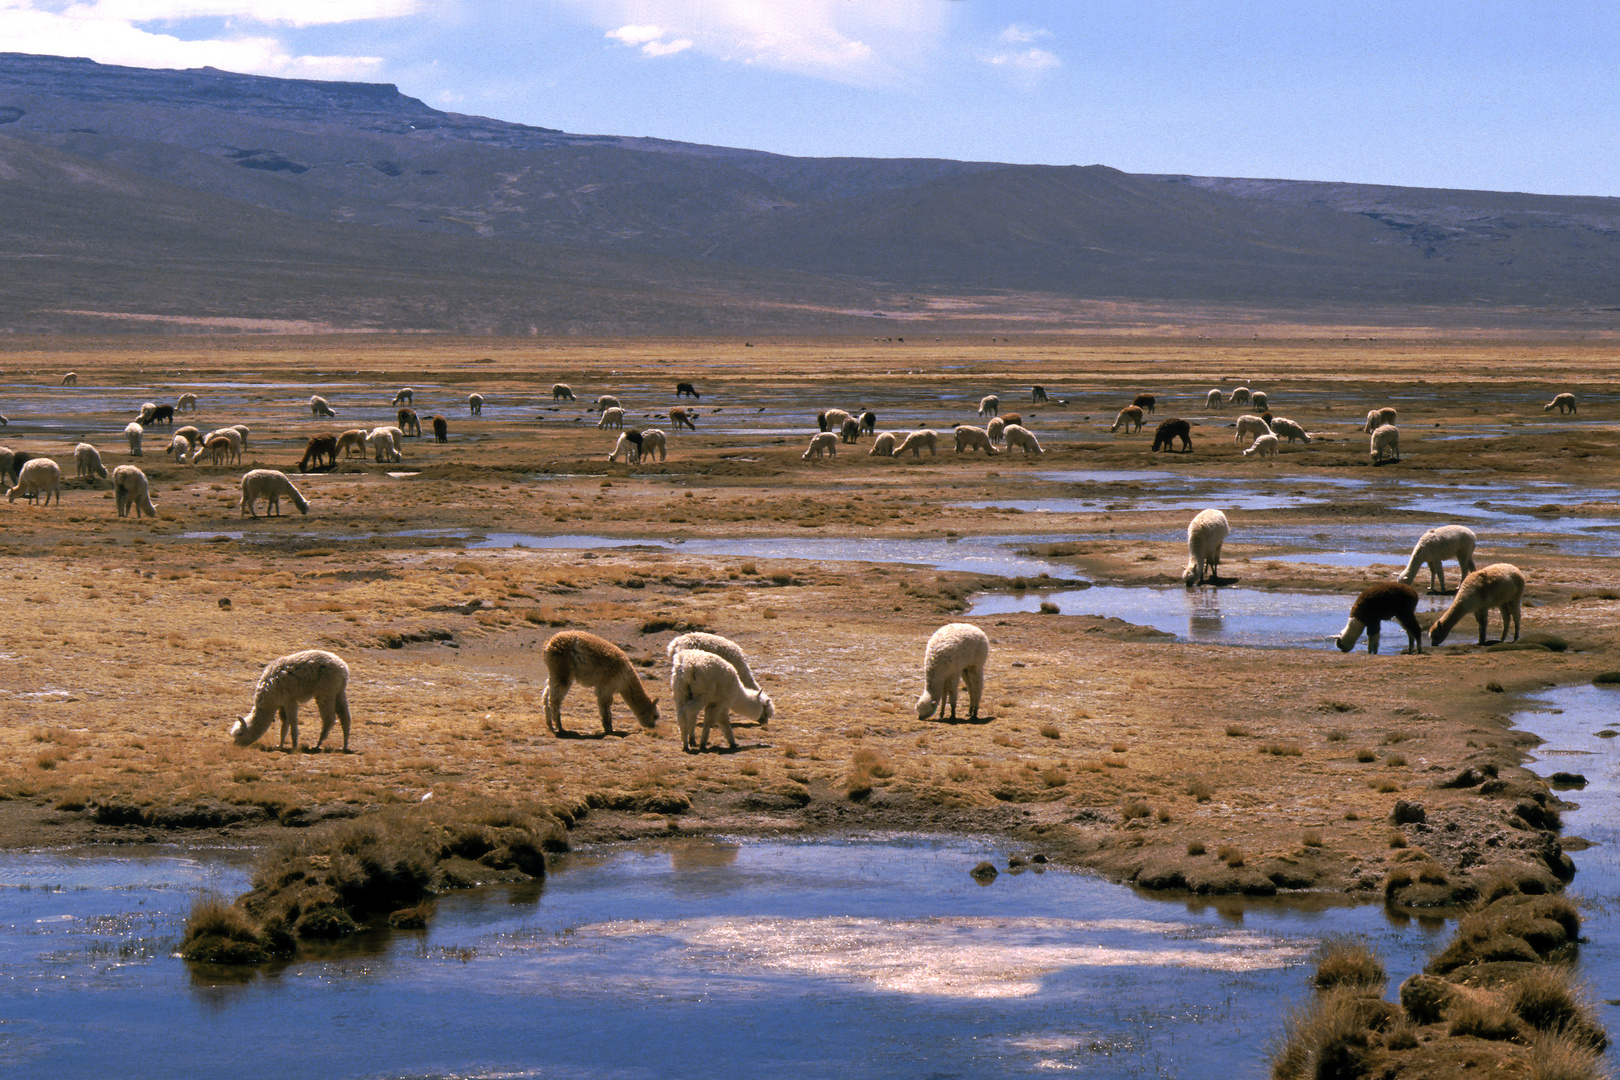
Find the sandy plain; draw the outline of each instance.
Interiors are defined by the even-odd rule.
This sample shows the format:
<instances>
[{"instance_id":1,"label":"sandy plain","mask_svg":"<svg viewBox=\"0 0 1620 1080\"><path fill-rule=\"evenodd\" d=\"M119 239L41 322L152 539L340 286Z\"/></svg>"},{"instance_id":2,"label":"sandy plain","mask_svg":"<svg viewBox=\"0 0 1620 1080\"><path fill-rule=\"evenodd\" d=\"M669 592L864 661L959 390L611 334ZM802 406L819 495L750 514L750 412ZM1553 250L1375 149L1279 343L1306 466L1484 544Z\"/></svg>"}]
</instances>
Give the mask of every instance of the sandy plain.
<instances>
[{"instance_id":1,"label":"sandy plain","mask_svg":"<svg viewBox=\"0 0 1620 1080\"><path fill-rule=\"evenodd\" d=\"M0 342L0 443L54 456L71 479L73 445L94 442L108 465L137 462L151 479L158 517L118 519L106 481L67 480L59 506L1 503L0 838L10 845L224 834L248 838L391 804L490 798L550 807L583 838L864 828L973 830L1005 834L1008 850L1082 864L1140 885L1254 893L1293 888L1373 895L1416 846L1457 883L1506 859L1548 864L1560 842L1524 818L1526 799L1557 803L1519 762L1531 737L1506 725L1525 694L1613 670L1620 589L1603 543L1567 546L1552 522L1611 520L1620 447L1612 346L1562 342L996 338L942 340L561 342L265 337ZM906 564L783 558L773 540L1011 541L1075 579L1130 587L1179 586L1189 509L1158 505L1155 478L1108 479L1116 469L1166 477L1214 508L1234 486L1289 496L1270 507L1228 510L1227 589L1342 596L1313 647L1257 648L1179 640L1118 614L1024 612L974 618L993 641L982 723L916 719L924 642L980 593L1014 591L1009 578ZM1355 594L1391 568L1294 561L1326 529L1399 565L1421 531L1451 518L1389 498L1397 484L1448 485L1550 525L1481 534L1479 561L1519 564L1529 580L1522 648L1479 648L1469 619L1443 647L1402 657L1400 629L1387 626L1380 657L1330 647ZM746 649L778 709L768 728L739 723L736 753L682 754L669 703L657 731L639 730L621 703L613 737L601 737L591 694L575 689L563 710L575 738L553 738L540 715L541 644L559 628L590 629L625 648L655 696L668 698L665 643L685 628L725 633ZM225 732L270 658L302 648L330 648L351 664L352 754L234 747ZM880 430L971 423L985 393L998 393L1045 444L1042 456L954 454L892 460L869 457L870 438L824 462L801 460L819 408L874 408ZM445 415L450 440L408 439L401 465L354 459L301 477L296 466L309 436L392 422L398 387L412 386L420 416ZM122 431L145 401L169 403L196 392L198 426L250 425L242 466L175 465L161 424L131 458ZM665 428L677 379L698 384L697 432L669 433L668 460L633 467L604 460L615 439L586 408L602 392L622 398L633 426ZM1324 437L1263 462L1241 457L1229 426L1241 410L1206 411L1208 388L1266 389L1273 411ZM311 502L308 516L241 517L238 477L251 466L286 470ZM1361 426L1368 407L1399 406L1403 460L1374 468ZM1174 415L1194 421L1190 454L1150 453L1152 424ZM1157 411L1140 434L1109 433L1115 411L1141 391L1158 395ZM471 546L498 535L597 537L626 547ZM673 541L748 540L740 554L687 554ZM1093 508L1038 511L964 506L1011 499ZM1397 801L1421 804L1426 822L1392 825ZM1581 398L1576 416L1542 412L1565 389ZM1500 782L1441 788L1471 766ZM309 415L317 391L339 412L334 422ZM1031 403L1033 383L1068 405ZM578 402L553 401L557 381L571 384ZM470 392L485 395L484 416L469 416ZM320 725L305 707L306 746Z\"/></svg>"}]
</instances>

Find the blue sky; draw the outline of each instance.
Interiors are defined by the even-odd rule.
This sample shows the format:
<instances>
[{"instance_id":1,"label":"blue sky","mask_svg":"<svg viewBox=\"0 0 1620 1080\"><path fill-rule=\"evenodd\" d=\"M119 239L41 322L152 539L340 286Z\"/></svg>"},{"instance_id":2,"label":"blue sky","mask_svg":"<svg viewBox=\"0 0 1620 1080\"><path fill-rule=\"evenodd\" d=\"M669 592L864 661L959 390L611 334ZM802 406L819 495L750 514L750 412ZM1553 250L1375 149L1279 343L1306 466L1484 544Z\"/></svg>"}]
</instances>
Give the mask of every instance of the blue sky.
<instances>
[{"instance_id":1,"label":"blue sky","mask_svg":"<svg viewBox=\"0 0 1620 1080\"><path fill-rule=\"evenodd\" d=\"M1065 2L945 0L0 0L0 48L151 67L212 67L271 75L390 82L435 107L579 132L651 136L812 156L915 156L1057 164L1104 164L1133 172L1182 173L1620 196L1620 4L1566 0L1532 3L1503 0L1348 0L1328 6L1293 0L1072 0Z\"/></svg>"}]
</instances>

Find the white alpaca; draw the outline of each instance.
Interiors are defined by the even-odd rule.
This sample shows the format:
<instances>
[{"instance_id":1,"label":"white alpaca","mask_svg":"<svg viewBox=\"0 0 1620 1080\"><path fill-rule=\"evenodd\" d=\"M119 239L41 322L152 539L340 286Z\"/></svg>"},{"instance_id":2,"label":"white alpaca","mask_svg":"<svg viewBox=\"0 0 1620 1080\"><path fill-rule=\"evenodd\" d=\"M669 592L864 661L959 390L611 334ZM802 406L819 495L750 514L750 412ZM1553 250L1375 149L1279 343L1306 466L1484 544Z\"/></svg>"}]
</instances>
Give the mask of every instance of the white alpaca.
<instances>
[{"instance_id":1,"label":"white alpaca","mask_svg":"<svg viewBox=\"0 0 1620 1080\"><path fill-rule=\"evenodd\" d=\"M1543 407L1543 412L1549 412L1556 408L1561 415L1568 413L1573 414L1577 412L1577 404L1575 394L1566 392L1557 394L1552 401Z\"/></svg>"},{"instance_id":2,"label":"white alpaca","mask_svg":"<svg viewBox=\"0 0 1620 1080\"><path fill-rule=\"evenodd\" d=\"M1240 404L1250 404L1252 397L1251 391L1246 387L1237 387L1230 393L1228 403L1233 405Z\"/></svg>"},{"instance_id":3,"label":"white alpaca","mask_svg":"<svg viewBox=\"0 0 1620 1080\"><path fill-rule=\"evenodd\" d=\"M142 439L143 429L139 423L131 422L126 426L125 431L129 446L129 452L131 456L142 456Z\"/></svg>"},{"instance_id":4,"label":"white alpaca","mask_svg":"<svg viewBox=\"0 0 1620 1080\"><path fill-rule=\"evenodd\" d=\"M857 442L861 431L860 421L853 416L843 421L839 431L840 441L847 444L853 444Z\"/></svg>"},{"instance_id":5,"label":"white alpaca","mask_svg":"<svg viewBox=\"0 0 1620 1080\"><path fill-rule=\"evenodd\" d=\"M1140 430L1144 422L1144 411L1140 406L1130 405L1121 410L1109 430L1114 433L1121 427L1125 427L1127 435Z\"/></svg>"},{"instance_id":6,"label":"white alpaca","mask_svg":"<svg viewBox=\"0 0 1620 1080\"><path fill-rule=\"evenodd\" d=\"M478 393L471 393L468 398L469 411L471 415L481 415L484 403L484 399L482 395Z\"/></svg>"},{"instance_id":7,"label":"white alpaca","mask_svg":"<svg viewBox=\"0 0 1620 1080\"><path fill-rule=\"evenodd\" d=\"M1271 433L1271 428L1262 417L1250 414L1244 414L1237 419L1234 443L1240 443L1250 441L1261 435Z\"/></svg>"},{"instance_id":8,"label":"white alpaca","mask_svg":"<svg viewBox=\"0 0 1620 1080\"><path fill-rule=\"evenodd\" d=\"M1251 405L1256 410L1263 413L1267 409L1268 397L1266 392L1260 391L1253 391L1251 397Z\"/></svg>"},{"instance_id":9,"label":"white alpaca","mask_svg":"<svg viewBox=\"0 0 1620 1080\"><path fill-rule=\"evenodd\" d=\"M350 457L357 453L363 457L366 453L366 431L362 429L349 429L339 434L337 438L337 449L344 452L345 458Z\"/></svg>"},{"instance_id":10,"label":"white alpaca","mask_svg":"<svg viewBox=\"0 0 1620 1080\"><path fill-rule=\"evenodd\" d=\"M694 650L712 653L725 659L736 671L741 684L752 691L760 688L741 648L735 642L719 635L701 632L692 632L678 636L666 646L666 654L672 662L677 653L684 650Z\"/></svg>"},{"instance_id":11,"label":"white alpaca","mask_svg":"<svg viewBox=\"0 0 1620 1080\"><path fill-rule=\"evenodd\" d=\"M285 496L295 505L301 514L307 514L309 504L284 473L276 470L254 469L244 474L241 481L240 509L242 514L256 517L255 503L261 497L266 500L267 517L272 511L280 517L280 499Z\"/></svg>"},{"instance_id":12,"label":"white alpaca","mask_svg":"<svg viewBox=\"0 0 1620 1080\"><path fill-rule=\"evenodd\" d=\"M666 461L666 433L660 429L645 429L641 431L642 443L640 456L646 458L650 461L653 454L656 453L659 461Z\"/></svg>"},{"instance_id":13,"label":"white alpaca","mask_svg":"<svg viewBox=\"0 0 1620 1080\"><path fill-rule=\"evenodd\" d=\"M623 430L624 410L618 407L610 407L602 412L598 425L599 429L615 428Z\"/></svg>"},{"instance_id":14,"label":"white alpaca","mask_svg":"<svg viewBox=\"0 0 1620 1080\"><path fill-rule=\"evenodd\" d=\"M955 429L955 444L957 453L961 453L965 449L970 453L980 449L984 450L987 456L992 456L999 453L991 444L987 433L984 429L963 424Z\"/></svg>"},{"instance_id":15,"label":"white alpaca","mask_svg":"<svg viewBox=\"0 0 1620 1080\"><path fill-rule=\"evenodd\" d=\"M920 458L920 450L926 446L932 455L937 456L937 434L931 429L919 429L908 434L902 442L896 448L893 456L901 457L908 448L913 454L914 458Z\"/></svg>"},{"instance_id":16,"label":"white alpaca","mask_svg":"<svg viewBox=\"0 0 1620 1080\"><path fill-rule=\"evenodd\" d=\"M241 449L245 451L248 447L249 427L244 424L236 424L226 428L220 429L222 433L230 431L236 431L239 435Z\"/></svg>"},{"instance_id":17,"label":"white alpaca","mask_svg":"<svg viewBox=\"0 0 1620 1080\"><path fill-rule=\"evenodd\" d=\"M992 416L998 414L1000 401L999 396L992 394L982 398L978 407L978 415L985 416Z\"/></svg>"},{"instance_id":18,"label":"white alpaca","mask_svg":"<svg viewBox=\"0 0 1620 1080\"><path fill-rule=\"evenodd\" d=\"M180 395L175 406L176 411L186 411L195 412L197 409L197 394L188 392Z\"/></svg>"},{"instance_id":19,"label":"white alpaca","mask_svg":"<svg viewBox=\"0 0 1620 1080\"><path fill-rule=\"evenodd\" d=\"M409 405L414 405L414 391L408 387L404 387L397 392L392 402L392 406Z\"/></svg>"},{"instance_id":20,"label":"white alpaca","mask_svg":"<svg viewBox=\"0 0 1620 1080\"><path fill-rule=\"evenodd\" d=\"M194 447L202 441L201 433L197 427L188 425L175 430L172 437L184 437L187 441L189 446Z\"/></svg>"},{"instance_id":21,"label":"white alpaca","mask_svg":"<svg viewBox=\"0 0 1620 1080\"><path fill-rule=\"evenodd\" d=\"M552 386L553 399L572 401L576 400L575 395L568 384L557 383Z\"/></svg>"},{"instance_id":22,"label":"white alpaca","mask_svg":"<svg viewBox=\"0 0 1620 1080\"><path fill-rule=\"evenodd\" d=\"M818 430L825 432L841 432L844 424L848 420L853 418L852 414L842 409L828 409L817 414Z\"/></svg>"},{"instance_id":23,"label":"white alpaca","mask_svg":"<svg viewBox=\"0 0 1620 1080\"><path fill-rule=\"evenodd\" d=\"M1002 417L998 415L990 420L985 426L985 430L990 440L993 445L1001 445L1004 441L1003 434L1008 422Z\"/></svg>"},{"instance_id":24,"label":"white alpaca","mask_svg":"<svg viewBox=\"0 0 1620 1080\"><path fill-rule=\"evenodd\" d=\"M1506 641L1509 621L1513 626L1513 640L1518 641L1520 633L1520 621L1525 581L1523 573L1512 564L1498 563L1476 570L1465 577L1451 605L1430 628L1431 644L1439 646L1464 615L1473 614L1479 627L1478 644L1485 645L1489 613L1495 608L1501 611L1503 621L1502 640Z\"/></svg>"},{"instance_id":25,"label":"white alpaca","mask_svg":"<svg viewBox=\"0 0 1620 1080\"><path fill-rule=\"evenodd\" d=\"M366 443L373 453L375 461L379 463L390 463L402 461L402 453L389 428L379 427L366 434Z\"/></svg>"},{"instance_id":26,"label":"white alpaca","mask_svg":"<svg viewBox=\"0 0 1620 1080\"><path fill-rule=\"evenodd\" d=\"M1206 399L1206 409L1224 409L1225 404L1222 392L1218 389L1211 389L1208 393Z\"/></svg>"},{"instance_id":27,"label":"white alpaca","mask_svg":"<svg viewBox=\"0 0 1620 1080\"><path fill-rule=\"evenodd\" d=\"M59 507L60 500L61 470L55 461L47 458L32 458L24 463L16 475L17 484L8 490L8 501L14 501L20 493L33 502L42 492L45 496L44 504L49 505L53 492Z\"/></svg>"},{"instance_id":28,"label":"white alpaca","mask_svg":"<svg viewBox=\"0 0 1620 1080\"><path fill-rule=\"evenodd\" d=\"M143 471L132 465L121 465L113 470L111 479L115 498L117 514L120 518L125 517L132 508L138 520L143 513L147 516L156 517L156 511L150 496L149 481Z\"/></svg>"},{"instance_id":29,"label":"white alpaca","mask_svg":"<svg viewBox=\"0 0 1620 1080\"><path fill-rule=\"evenodd\" d=\"M620 433L614 448L607 458L608 462L616 462L619 457L623 455L627 464L637 464L640 459L643 447L643 438L638 432L630 431Z\"/></svg>"},{"instance_id":30,"label":"white alpaca","mask_svg":"<svg viewBox=\"0 0 1620 1080\"><path fill-rule=\"evenodd\" d=\"M869 456L893 457L901 436L891 430L876 434Z\"/></svg>"},{"instance_id":31,"label":"white alpaca","mask_svg":"<svg viewBox=\"0 0 1620 1080\"><path fill-rule=\"evenodd\" d=\"M107 478L109 474L100 457L98 450L92 444L80 442L75 449L76 477L90 480L93 484L96 477Z\"/></svg>"},{"instance_id":32,"label":"white alpaca","mask_svg":"<svg viewBox=\"0 0 1620 1080\"><path fill-rule=\"evenodd\" d=\"M1276 434L1268 432L1257 436L1250 447L1242 451L1243 456L1248 457L1252 455L1277 458L1280 441Z\"/></svg>"},{"instance_id":33,"label":"white alpaca","mask_svg":"<svg viewBox=\"0 0 1620 1080\"><path fill-rule=\"evenodd\" d=\"M172 436L170 444L164 450L165 456L173 455L177 463L189 461L187 455L192 451L192 444L185 435L177 434Z\"/></svg>"},{"instance_id":34,"label":"white alpaca","mask_svg":"<svg viewBox=\"0 0 1620 1080\"><path fill-rule=\"evenodd\" d=\"M1373 431L1370 438L1370 456L1375 464L1385 459L1398 461L1400 457L1398 428L1391 424L1385 424Z\"/></svg>"},{"instance_id":35,"label":"white alpaca","mask_svg":"<svg viewBox=\"0 0 1620 1080\"><path fill-rule=\"evenodd\" d=\"M812 437L807 449L802 456L803 460L822 457L824 453L830 456L836 456L838 441L838 436L831 431L819 433Z\"/></svg>"},{"instance_id":36,"label":"white alpaca","mask_svg":"<svg viewBox=\"0 0 1620 1080\"><path fill-rule=\"evenodd\" d=\"M324 397L314 394L310 399L310 405L313 417L335 417L336 415Z\"/></svg>"},{"instance_id":37,"label":"white alpaca","mask_svg":"<svg viewBox=\"0 0 1620 1080\"><path fill-rule=\"evenodd\" d=\"M292 739L292 752L298 752L298 704L314 699L322 719L322 730L314 748L318 750L336 722L341 723L344 752L348 752L351 718L346 696L349 667L340 657L322 650L305 650L278 658L264 668L257 682L252 711L230 726L229 733L238 746L250 745L264 734L278 714L281 720L279 749L285 750L289 731Z\"/></svg>"},{"instance_id":38,"label":"white alpaca","mask_svg":"<svg viewBox=\"0 0 1620 1080\"><path fill-rule=\"evenodd\" d=\"M1022 450L1026 455L1030 453L1042 454L1043 450L1034 434L1019 424L1008 424L1004 430L1006 446L1008 451L1016 448Z\"/></svg>"},{"instance_id":39,"label":"white alpaca","mask_svg":"<svg viewBox=\"0 0 1620 1080\"><path fill-rule=\"evenodd\" d=\"M1369 410L1364 427L1364 432L1371 433L1381 426L1394 425L1398 414L1396 408L1392 407Z\"/></svg>"},{"instance_id":40,"label":"white alpaca","mask_svg":"<svg viewBox=\"0 0 1620 1080\"><path fill-rule=\"evenodd\" d=\"M952 721L957 719L958 690L959 680L966 683L970 695L968 720L977 720L990 642L983 631L971 624L953 623L941 627L930 637L925 651L924 666L925 688L917 703L918 719L928 719L938 710L943 721L948 704Z\"/></svg>"},{"instance_id":41,"label":"white alpaca","mask_svg":"<svg viewBox=\"0 0 1620 1080\"><path fill-rule=\"evenodd\" d=\"M207 439L196 447L190 460L193 465L205 453L209 454L212 465L220 465L223 458L225 464L239 462L239 455L230 440L223 435L214 435Z\"/></svg>"},{"instance_id":42,"label":"white alpaca","mask_svg":"<svg viewBox=\"0 0 1620 1080\"><path fill-rule=\"evenodd\" d=\"M68 372L63 375L61 381L61 386L76 386L77 382L77 374L73 372Z\"/></svg>"},{"instance_id":43,"label":"white alpaca","mask_svg":"<svg viewBox=\"0 0 1620 1080\"><path fill-rule=\"evenodd\" d=\"M1190 587L1203 584L1206 580L1218 584L1218 567L1222 546L1229 533L1229 523L1223 512L1217 509L1205 509L1194 516L1187 529L1189 560L1183 574L1184 584Z\"/></svg>"},{"instance_id":44,"label":"white alpaca","mask_svg":"<svg viewBox=\"0 0 1620 1080\"><path fill-rule=\"evenodd\" d=\"M1302 441L1308 444L1312 441L1310 436L1298 423L1286 418L1275 418L1270 421L1271 431L1280 437L1286 438L1288 442Z\"/></svg>"},{"instance_id":45,"label":"white alpaca","mask_svg":"<svg viewBox=\"0 0 1620 1080\"><path fill-rule=\"evenodd\" d=\"M610 408L617 408L621 407L621 402L616 396L608 395L601 395L596 401L593 406L594 411L603 412Z\"/></svg>"},{"instance_id":46,"label":"white alpaca","mask_svg":"<svg viewBox=\"0 0 1620 1080\"><path fill-rule=\"evenodd\" d=\"M730 748L735 749L737 745L729 719L731 711L766 725L774 714L774 706L768 694L760 690L744 687L737 669L725 657L706 650L686 649L672 654L671 688L684 750L705 750L711 728L717 723ZM701 741L695 740L696 719L701 710L704 719Z\"/></svg>"},{"instance_id":47,"label":"white alpaca","mask_svg":"<svg viewBox=\"0 0 1620 1080\"><path fill-rule=\"evenodd\" d=\"M1464 578L1476 569L1473 556L1477 541L1475 533L1469 528L1459 525L1446 525L1431 529L1422 534L1412 551L1407 567L1397 575L1396 581L1409 585L1414 582L1422 566L1427 565L1431 575L1429 593L1445 593L1444 559L1451 558L1458 562L1460 575Z\"/></svg>"}]
</instances>

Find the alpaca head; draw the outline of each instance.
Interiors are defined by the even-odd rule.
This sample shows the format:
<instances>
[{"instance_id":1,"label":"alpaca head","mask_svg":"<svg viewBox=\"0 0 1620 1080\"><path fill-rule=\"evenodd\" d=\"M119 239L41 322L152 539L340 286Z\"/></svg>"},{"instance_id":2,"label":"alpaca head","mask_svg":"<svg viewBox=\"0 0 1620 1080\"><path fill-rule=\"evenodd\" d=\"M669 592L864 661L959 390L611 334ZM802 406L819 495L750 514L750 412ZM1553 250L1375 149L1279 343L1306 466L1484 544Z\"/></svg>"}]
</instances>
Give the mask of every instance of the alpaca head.
<instances>
[{"instance_id":1,"label":"alpaca head","mask_svg":"<svg viewBox=\"0 0 1620 1080\"><path fill-rule=\"evenodd\" d=\"M228 732L238 746L245 746L250 744L258 737L258 733L254 732L250 725L252 716L245 716L230 724Z\"/></svg>"},{"instance_id":2,"label":"alpaca head","mask_svg":"<svg viewBox=\"0 0 1620 1080\"><path fill-rule=\"evenodd\" d=\"M1359 620L1351 618L1338 636L1333 639L1340 651L1348 653L1352 650L1362 634L1364 626Z\"/></svg>"},{"instance_id":3,"label":"alpaca head","mask_svg":"<svg viewBox=\"0 0 1620 1080\"><path fill-rule=\"evenodd\" d=\"M919 720L925 720L932 716L938 704L933 696L926 689L920 696L917 703L917 714Z\"/></svg>"},{"instance_id":4,"label":"alpaca head","mask_svg":"<svg viewBox=\"0 0 1620 1080\"><path fill-rule=\"evenodd\" d=\"M651 699L649 706L644 714L638 712L637 717L638 722L642 727L650 730L655 728L660 718L657 699Z\"/></svg>"},{"instance_id":5,"label":"alpaca head","mask_svg":"<svg viewBox=\"0 0 1620 1080\"><path fill-rule=\"evenodd\" d=\"M760 695L761 709L758 722L762 726L767 725L774 715L774 704L769 696L762 692Z\"/></svg>"}]
</instances>

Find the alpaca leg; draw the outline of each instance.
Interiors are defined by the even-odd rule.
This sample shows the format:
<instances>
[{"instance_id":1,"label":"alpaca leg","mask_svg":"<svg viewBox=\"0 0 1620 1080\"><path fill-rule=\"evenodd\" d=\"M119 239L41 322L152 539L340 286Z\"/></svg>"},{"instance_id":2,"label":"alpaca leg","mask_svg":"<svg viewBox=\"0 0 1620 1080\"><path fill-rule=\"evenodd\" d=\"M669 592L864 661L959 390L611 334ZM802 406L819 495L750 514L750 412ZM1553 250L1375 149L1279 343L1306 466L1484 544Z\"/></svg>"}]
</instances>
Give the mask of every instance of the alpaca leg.
<instances>
[{"instance_id":1,"label":"alpaca leg","mask_svg":"<svg viewBox=\"0 0 1620 1080\"><path fill-rule=\"evenodd\" d=\"M1478 644L1482 646L1486 644L1487 636L1487 630L1490 613L1489 607L1482 607L1474 614L1479 627ZM1505 638L1505 625L1504 627L1504 640Z\"/></svg>"},{"instance_id":2,"label":"alpaca leg","mask_svg":"<svg viewBox=\"0 0 1620 1080\"><path fill-rule=\"evenodd\" d=\"M335 701L335 710L343 735L343 752L349 752L349 741L351 722L351 715L346 697L346 691L340 691L337 695Z\"/></svg>"},{"instance_id":3,"label":"alpaca leg","mask_svg":"<svg viewBox=\"0 0 1620 1080\"><path fill-rule=\"evenodd\" d=\"M542 699L546 715L547 725L559 738L568 733L562 724L561 711L562 703L569 688L569 683L561 681L549 682L543 692Z\"/></svg>"},{"instance_id":4,"label":"alpaca leg","mask_svg":"<svg viewBox=\"0 0 1620 1080\"><path fill-rule=\"evenodd\" d=\"M1421 654L1421 640L1422 630L1414 615L1403 613L1396 617L1408 636L1408 644L1406 652Z\"/></svg>"},{"instance_id":5,"label":"alpaca leg","mask_svg":"<svg viewBox=\"0 0 1620 1080\"><path fill-rule=\"evenodd\" d=\"M983 690L983 667L974 666L964 669L963 678L968 688L970 700L969 719L977 719Z\"/></svg>"},{"instance_id":6,"label":"alpaca leg","mask_svg":"<svg viewBox=\"0 0 1620 1080\"><path fill-rule=\"evenodd\" d=\"M1443 558L1437 558L1429 562L1431 577L1430 593L1435 594L1445 594L1445 580Z\"/></svg>"},{"instance_id":7,"label":"alpaca leg","mask_svg":"<svg viewBox=\"0 0 1620 1080\"><path fill-rule=\"evenodd\" d=\"M945 679L941 709L941 716L943 720L945 703L949 704L951 721L957 719L957 712L959 685L959 675L953 674Z\"/></svg>"},{"instance_id":8,"label":"alpaca leg","mask_svg":"<svg viewBox=\"0 0 1620 1080\"><path fill-rule=\"evenodd\" d=\"M1381 622L1374 622L1367 627L1368 651L1369 655L1377 655L1380 637Z\"/></svg>"},{"instance_id":9,"label":"alpaca leg","mask_svg":"<svg viewBox=\"0 0 1620 1080\"><path fill-rule=\"evenodd\" d=\"M613 693L611 689L604 687L597 689L597 698L604 735L613 733L612 725L611 709Z\"/></svg>"},{"instance_id":10,"label":"alpaca leg","mask_svg":"<svg viewBox=\"0 0 1620 1080\"><path fill-rule=\"evenodd\" d=\"M726 707L717 703L711 702L705 705L703 725L699 751L706 751L711 728L716 722L721 720Z\"/></svg>"},{"instance_id":11,"label":"alpaca leg","mask_svg":"<svg viewBox=\"0 0 1620 1080\"><path fill-rule=\"evenodd\" d=\"M695 733L697 716L697 712L695 700L690 699L677 706L677 724L682 737L682 748L686 751L692 751L696 749L696 737Z\"/></svg>"},{"instance_id":12,"label":"alpaca leg","mask_svg":"<svg viewBox=\"0 0 1620 1080\"><path fill-rule=\"evenodd\" d=\"M280 712L281 722L281 735L278 749L286 750L286 741L290 728L292 743L292 752L297 753L299 744L297 706L297 702L291 702L281 708Z\"/></svg>"},{"instance_id":13,"label":"alpaca leg","mask_svg":"<svg viewBox=\"0 0 1620 1080\"><path fill-rule=\"evenodd\" d=\"M1502 640L1507 642L1507 625L1510 617L1513 624L1513 638L1515 642L1519 639L1520 625L1521 605L1519 601L1514 601L1503 606L1502 610L1503 620L1503 629Z\"/></svg>"}]
</instances>

